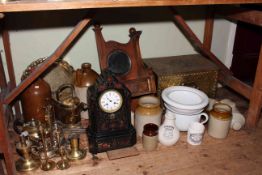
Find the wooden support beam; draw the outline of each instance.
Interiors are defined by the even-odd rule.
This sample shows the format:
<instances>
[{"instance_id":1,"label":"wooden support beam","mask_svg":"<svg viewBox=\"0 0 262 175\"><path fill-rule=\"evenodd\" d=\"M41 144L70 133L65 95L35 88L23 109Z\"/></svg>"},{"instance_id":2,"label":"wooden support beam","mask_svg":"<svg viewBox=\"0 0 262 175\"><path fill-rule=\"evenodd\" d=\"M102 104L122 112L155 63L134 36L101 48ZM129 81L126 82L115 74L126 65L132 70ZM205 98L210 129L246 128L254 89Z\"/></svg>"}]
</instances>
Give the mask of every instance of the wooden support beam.
<instances>
[{"instance_id":1,"label":"wooden support beam","mask_svg":"<svg viewBox=\"0 0 262 175\"><path fill-rule=\"evenodd\" d=\"M245 98L250 99L252 91L252 87L250 86L233 76L232 75L224 74L221 72L219 77L219 81L222 82L229 87L233 89L237 92L244 96Z\"/></svg>"},{"instance_id":2,"label":"wooden support beam","mask_svg":"<svg viewBox=\"0 0 262 175\"><path fill-rule=\"evenodd\" d=\"M228 74L232 74L230 70L213 54L210 50L206 49L202 43L194 33L191 28L187 25L185 21L182 17L182 16L178 14L174 7L172 7L170 8L174 15L174 20L175 24L179 27L182 32L191 43L195 49L203 55L207 57L219 66L220 69L224 72Z\"/></svg>"},{"instance_id":3,"label":"wooden support beam","mask_svg":"<svg viewBox=\"0 0 262 175\"><path fill-rule=\"evenodd\" d=\"M255 127L257 124L261 113L262 101L262 43L260 49L259 59L256 72L255 81L253 86L253 90L250 98L250 102L247 114L246 125L249 128Z\"/></svg>"},{"instance_id":4,"label":"wooden support beam","mask_svg":"<svg viewBox=\"0 0 262 175\"><path fill-rule=\"evenodd\" d=\"M207 8L207 12L205 22L204 38L203 42L204 48L208 50L211 50L212 40L213 31L214 19L214 7L212 6L208 6Z\"/></svg>"},{"instance_id":5,"label":"wooden support beam","mask_svg":"<svg viewBox=\"0 0 262 175\"><path fill-rule=\"evenodd\" d=\"M8 19L3 19L4 21L2 25L2 37L3 43L5 54L6 59L7 67L11 89L14 89L16 86L16 81L15 76L12 56L11 52L10 41L9 33L7 29L6 28L5 21ZM17 116L21 116L21 112L19 103L17 102L13 105L15 105L15 111Z\"/></svg>"},{"instance_id":6,"label":"wooden support beam","mask_svg":"<svg viewBox=\"0 0 262 175\"><path fill-rule=\"evenodd\" d=\"M1 54L0 55L0 86L1 90L2 90L7 87L7 83L4 70L4 67Z\"/></svg>"},{"instance_id":7,"label":"wooden support beam","mask_svg":"<svg viewBox=\"0 0 262 175\"><path fill-rule=\"evenodd\" d=\"M186 23L182 16L178 14L174 7L170 8L174 15L174 21L175 23L180 29L186 37L191 43L195 49L203 55L205 56L215 63L220 69L221 76L220 80L223 83L236 91L247 98L249 98L251 93L251 88L247 85L234 77L233 77L232 73L216 56L208 49L206 49L202 43L187 24Z\"/></svg>"},{"instance_id":8,"label":"wooden support beam","mask_svg":"<svg viewBox=\"0 0 262 175\"><path fill-rule=\"evenodd\" d=\"M0 100L0 142L3 144L0 144L0 146L1 150L4 155L5 162L7 173L8 175L12 175L16 174L15 163L14 157L13 154L13 148L10 141L7 127L5 119L6 114L7 110L6 109L7 105L4 105Z\"/></svg>"},{"instance_id":9,"label":"wooden support beam","mask_svg":"<svg viewBox=\"0 0 262 175\"><path fill-rule=\"evenodd\" d=\"M252 24L257 25L261 27L262 27L262 11L249 9L233 6L219 6L219 8L216 8L215 13L220 15L226 18L233 20L240 21Z\"/></svg>"},{"instance_id":10,"label":"wooden support beam","mask_svg":"<svg viewBox=\"0 0 262 175\"><path fill-rule=\"evenodd\" d=\"M28 77L23 81L13 90L7 96L4 101L5 104L10 104L23 90L27 87L37 78L49 67L58 59L62 56L62 55L69 47L72 43L81 33L87 26L89 24L90 24L92 18L90 16L94 15L92 14L91 13L89 17L84 19L79 22L67 37L60 45L51 56L48 57L45 62L44 62L31 73L29 77Z\"/></svg>"}]
</instances>

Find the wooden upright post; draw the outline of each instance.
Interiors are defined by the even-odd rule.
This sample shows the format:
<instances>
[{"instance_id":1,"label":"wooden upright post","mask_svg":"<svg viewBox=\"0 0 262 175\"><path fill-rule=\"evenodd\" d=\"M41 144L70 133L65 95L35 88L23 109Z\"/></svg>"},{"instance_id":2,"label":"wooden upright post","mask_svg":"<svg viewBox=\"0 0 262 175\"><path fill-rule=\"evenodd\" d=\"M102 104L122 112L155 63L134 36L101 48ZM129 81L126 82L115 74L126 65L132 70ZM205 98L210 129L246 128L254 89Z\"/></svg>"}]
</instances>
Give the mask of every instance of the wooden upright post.
<instances>
[{"instance_id":1,"label":"wooden upright post","mask_svg":"<svg viewBox=\"0 0 262 175\"><path fill-rule=\"evenodd\" d=\"M250 99L250 102L247 114L247 119L246 126L249 128L255 127L256 126L259 119L260 114L262 105L262 43L260 49L259 59L256 72L255 80L252 91Z\"/></svg>"},{"instance_id":2,"label":"wooden upright post","mask_svg":"<svg viewBox=\"0 0 262 175\"><path fill-rule=\"evenodd\" d=\"M205 49L209 50L211 49L212 41L213 30L214 20L214 10L213 6L208 6L207 8L207 12L205 21L205 25L204 36L203 44Z\"/></svg>"}]
</instances>

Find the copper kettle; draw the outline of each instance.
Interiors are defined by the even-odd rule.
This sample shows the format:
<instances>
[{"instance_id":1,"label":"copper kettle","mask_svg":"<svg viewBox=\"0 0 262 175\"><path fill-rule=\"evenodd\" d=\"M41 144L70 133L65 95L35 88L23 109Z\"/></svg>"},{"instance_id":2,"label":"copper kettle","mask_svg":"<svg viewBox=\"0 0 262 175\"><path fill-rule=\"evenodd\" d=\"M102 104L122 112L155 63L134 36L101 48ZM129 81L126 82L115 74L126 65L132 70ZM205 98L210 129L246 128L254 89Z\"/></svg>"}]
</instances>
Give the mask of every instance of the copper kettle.
<instances>
[{"instance_id":1,"label":"copper kettle","mask_svg":"<svg viewBox=\"0 0 262 175\"><path fill-rule=\"evenodd\" d=\"M56 119L67 125L67 127L70 127L75 125L79 123L81 119L80 114L82 111L87 110L87 105L84 103L80 102L79 98L77 96L76 98L74 86L71 84L63 84L65 85L61 85L56 92L56 99L54 99L54 103L55 115ZM69 93L65 93L65 90L69 91L67 92Z\"/></svg>"}]
</instances>

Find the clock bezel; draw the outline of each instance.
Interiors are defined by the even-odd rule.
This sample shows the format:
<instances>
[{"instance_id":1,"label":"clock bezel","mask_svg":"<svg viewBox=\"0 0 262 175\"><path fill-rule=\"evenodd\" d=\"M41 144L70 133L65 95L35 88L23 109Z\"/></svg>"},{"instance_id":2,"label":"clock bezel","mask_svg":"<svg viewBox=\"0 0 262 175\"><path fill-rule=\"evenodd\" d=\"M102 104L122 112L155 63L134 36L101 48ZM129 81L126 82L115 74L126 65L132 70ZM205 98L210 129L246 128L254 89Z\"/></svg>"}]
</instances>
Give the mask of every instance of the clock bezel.
<instances>
[{"instance_id":1,"label":"clock bezel","mask_svg":"<svg viewBox=\"0 0 262 175\"><path fill-rule=\"evenodd\" d=\"M120 110L123 105L123 97L121 93L115 89L110 89L106 90L100 94L98 101L98 104L100 108L103 112L109 113L113 113L118 111L119 110ZM103 95L109 92L109 91L113 91L118 94L121 98L120 97L120 102L119 107L113 110L108 110L104 108L101 104L101 99Z\"/></svg>"}]
</instances>

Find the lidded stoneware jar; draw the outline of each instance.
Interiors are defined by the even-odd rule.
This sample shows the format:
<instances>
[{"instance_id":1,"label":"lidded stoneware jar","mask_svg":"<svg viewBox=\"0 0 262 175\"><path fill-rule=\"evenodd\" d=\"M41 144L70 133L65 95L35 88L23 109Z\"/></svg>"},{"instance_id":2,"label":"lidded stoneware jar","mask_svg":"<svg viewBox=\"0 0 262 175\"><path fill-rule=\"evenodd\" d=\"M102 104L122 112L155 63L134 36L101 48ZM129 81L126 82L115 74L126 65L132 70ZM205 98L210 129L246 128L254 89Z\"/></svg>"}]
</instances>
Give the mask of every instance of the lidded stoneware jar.
<instances>
[{"instance_id":1,"label":"lidded stoneware jar","mask_svg":"<svg viewBox=\"0 0 262 175\"><path fill-rule=\"evenodd\" d=\"M97 72L96 72L91 68L91 64L89 63L83 63L81 67L81 69L77 69L75 72L74 77L74 83L76 96L80 99L81 102L86 103L87 103L87 89L95 83L96 79L98 76ZM81 118L88 119L88 111L84 111L82 112L81 113Z\"/></svg>"},{"instance_id":2,"label":"lidded stoneware jar","mask_svg":"<svg viewBox=\"0 0 262 175\"><path fill-rule=\"evenodd\" d=\"M217 103L213 105L213 109L210 112L209 120L208 125L208 134L213 137L216 138L222 139L227 137L229 131L232 118L232 109L229 105L222 103Z\"/></svg>"},{"instance_id":3,"label":"lidded stoneware jar","mask_svg":"<svg viewBox=\"0 0 262 175\"><path fill-rule=\"evenodd\" d=\"M144 125L149 123L153 123L157 125L158 126L160 126L161 122L162 112L162 110L160 106L160 101L158 97L147 95L149 96L144 96L139 98L138 102L138 106L135 111L135 125L136 131L138 136L142 136L143 130Z\"/></svg>"}]
</instances>

